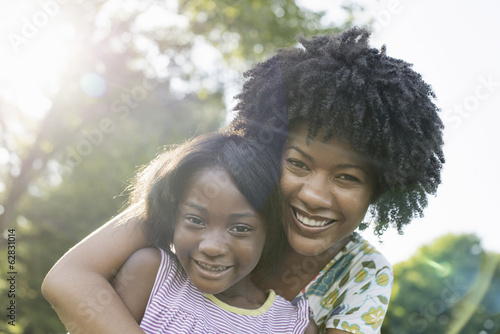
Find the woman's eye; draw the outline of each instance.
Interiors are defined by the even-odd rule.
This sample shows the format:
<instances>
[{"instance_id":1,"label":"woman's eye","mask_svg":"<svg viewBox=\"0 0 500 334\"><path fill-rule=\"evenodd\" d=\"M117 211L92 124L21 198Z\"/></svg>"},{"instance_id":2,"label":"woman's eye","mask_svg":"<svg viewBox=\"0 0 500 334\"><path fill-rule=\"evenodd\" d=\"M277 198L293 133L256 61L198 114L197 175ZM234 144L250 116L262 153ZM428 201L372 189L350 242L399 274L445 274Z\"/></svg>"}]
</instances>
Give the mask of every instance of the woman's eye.
<instances>
[{"instance_id":1,"label":"woman's eye","mask_svg":"<svg viewBox=\"0 0 500 334\"><path fill-rule=\"evenodd\" d=\"M341 175L340 174L339 179L347 181L355 182L359 182L360 180L356 177L351 175L343 174L345 175Z\"/></svg>"},{"instance_id":2,"label":"woman's eye","mask_svg":"<svg viewBox=\"0 0 500 334\"><path fill-rule=\"evenodd\" d=\"M291 166L302 169L307 170L307 166L305 164L298 160L292 159L288 159L286 160Z\"/></svg>"}]
</instances>

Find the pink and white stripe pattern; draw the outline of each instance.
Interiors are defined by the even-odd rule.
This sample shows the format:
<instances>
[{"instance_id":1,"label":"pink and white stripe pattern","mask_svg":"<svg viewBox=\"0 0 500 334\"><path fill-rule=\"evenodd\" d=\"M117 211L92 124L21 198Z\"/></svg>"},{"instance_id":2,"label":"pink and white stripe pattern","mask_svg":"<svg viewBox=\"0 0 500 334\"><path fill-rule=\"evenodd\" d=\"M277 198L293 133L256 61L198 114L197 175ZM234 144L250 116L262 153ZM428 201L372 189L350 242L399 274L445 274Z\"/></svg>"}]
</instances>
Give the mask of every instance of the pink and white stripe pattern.
<instances>
[{"instance_id":1,"label":"pink and white stripe pattern","mask_svg":"<svg viewBox=\"0 0 500 334\"><path fill-rule=\"evenodd\" d=\"M223 303L211 295L206 295L200 291L192 284L180 265L162 250L162 260L148 304L146 311L140 326L148 334L184 333L215 334L227 333L236 334L276 334L281 333L285 334L303 333L309 322L309 308L305 299L300 300L295 306L270 290L268 299L263 306L255 310L248 310L236 308Z\"/></svg>"}]
</instances>

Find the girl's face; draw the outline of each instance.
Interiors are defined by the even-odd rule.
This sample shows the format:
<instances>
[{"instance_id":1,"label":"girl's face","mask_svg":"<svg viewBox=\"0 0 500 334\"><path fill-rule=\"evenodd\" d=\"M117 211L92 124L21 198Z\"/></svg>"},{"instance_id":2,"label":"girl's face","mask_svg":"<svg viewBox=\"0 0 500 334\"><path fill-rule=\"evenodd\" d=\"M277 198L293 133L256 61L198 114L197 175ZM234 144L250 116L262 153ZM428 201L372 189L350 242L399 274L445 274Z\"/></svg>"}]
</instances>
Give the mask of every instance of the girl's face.
<instances>
[{"instance_id":1,"label":"girl's face","mask_svg":"<svg viewBox=\"0 0 500 334\"><path fill-rule=\"evenodd\" d=\"M284 202L284 215L285 227L290 245L298 253L309 256L318 255L333 247L337 246L359 226L365 215L374 194L374 177L370 167L363 156L351 149L348 144L334 138L327 141L315 140L306 143L307 130L307 123L301 122L291 127L290 135L283 154L281 184ZM320 130L318 140L323 135Z\"/></svg>"},{"instance_id":2,"label":"girl's face","mask_svg":"<svg viewBox=\"0 0 500 334\"><path fill-rule=\"evenodd\" d=\"M255 267L260 259L266 235L266 227L265 222L242 195L227 173L221 169L205 168L193 175L179 203L175 221L174 238L173 242L178 259L195 286L203 292L210 294L218 294L222 292L245 291L251 283L249 274Z\"/></svg>"}]
</instances>

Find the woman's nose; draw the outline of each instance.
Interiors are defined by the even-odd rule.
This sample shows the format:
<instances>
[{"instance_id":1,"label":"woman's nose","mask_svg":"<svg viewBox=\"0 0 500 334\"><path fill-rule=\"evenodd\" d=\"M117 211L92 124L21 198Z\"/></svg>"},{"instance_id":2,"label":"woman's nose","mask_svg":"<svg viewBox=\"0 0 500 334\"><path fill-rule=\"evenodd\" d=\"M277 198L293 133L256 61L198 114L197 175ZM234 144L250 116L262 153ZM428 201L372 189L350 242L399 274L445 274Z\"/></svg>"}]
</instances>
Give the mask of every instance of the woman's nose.
<instances>
[{"instance_id":1,"label":"woman's nose","mask_svg":"<svg viewBox=\"0 0 500 334\"><path fill-rule=\"evenodd\" d=\"M334 202L333 196L330 191L330 185L327 178L320 175L311 175L304 183L301 188L299 192L298 197L309 209L332 209Z\"/></svg>"}]
</instances>

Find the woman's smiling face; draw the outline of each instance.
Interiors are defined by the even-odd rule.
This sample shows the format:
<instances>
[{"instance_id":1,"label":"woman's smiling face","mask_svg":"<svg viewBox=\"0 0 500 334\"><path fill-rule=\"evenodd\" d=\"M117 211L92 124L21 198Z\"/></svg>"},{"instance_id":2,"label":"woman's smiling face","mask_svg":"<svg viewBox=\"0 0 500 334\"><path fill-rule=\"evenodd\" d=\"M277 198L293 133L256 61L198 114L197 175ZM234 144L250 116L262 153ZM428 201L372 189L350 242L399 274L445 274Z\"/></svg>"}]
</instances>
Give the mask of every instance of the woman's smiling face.
<instances>
[{"instance_id":1,"label":"woman's smiling face","mask_svg":"<svg viewBox=\"0 0 500 334\"><path fill-rule=\"evenodd\" d=\"M308 128L306 122L298 122L291 127L289 137L284 149L281 182L284 204L284 219L289 243L295 251L303 255L313 256L320 254L342 242L347 237L360 225L373 198L375 187L374 177L371 169L364 156L351 149L349 145L334 138L324 142L320 139L324 136L320 130L316 139L306 143L306 139Z\"/></svg>"}]
</instances>

